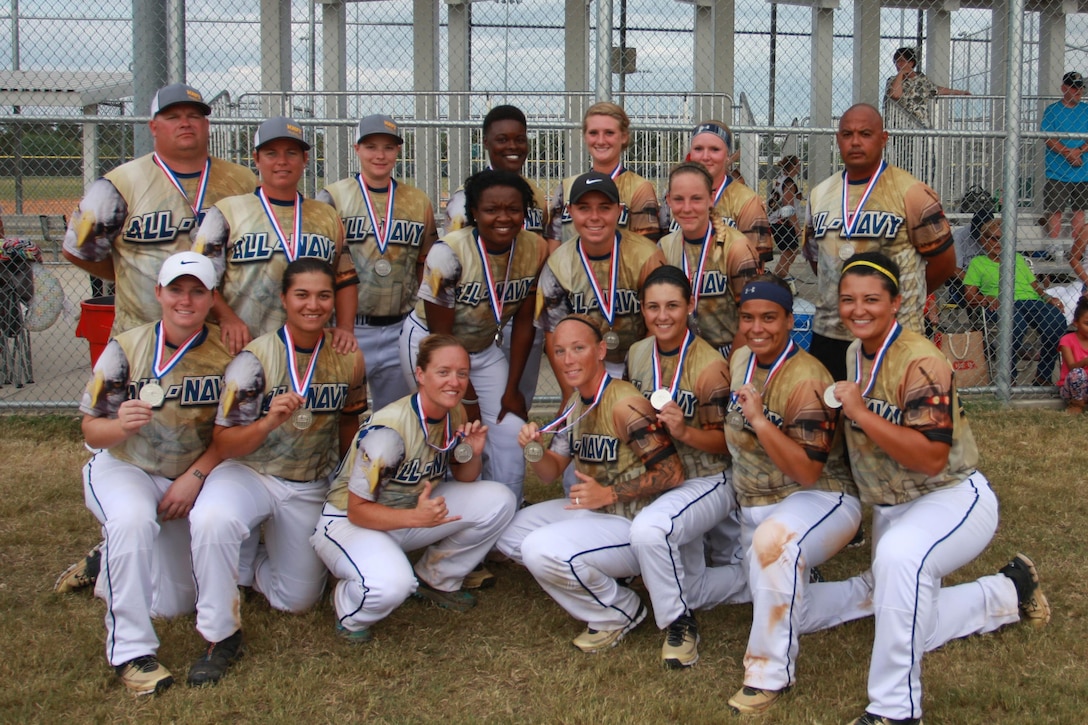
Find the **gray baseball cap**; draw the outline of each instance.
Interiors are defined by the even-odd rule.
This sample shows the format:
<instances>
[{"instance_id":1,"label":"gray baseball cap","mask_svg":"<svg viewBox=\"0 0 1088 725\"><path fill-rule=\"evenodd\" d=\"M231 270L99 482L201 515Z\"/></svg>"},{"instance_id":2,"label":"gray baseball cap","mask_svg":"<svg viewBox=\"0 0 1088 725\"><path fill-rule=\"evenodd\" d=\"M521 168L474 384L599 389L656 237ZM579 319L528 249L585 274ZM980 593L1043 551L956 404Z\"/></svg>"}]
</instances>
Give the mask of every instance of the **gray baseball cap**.
<instances>
[{"instance_id":1,"label":"gray baseball cap","mask_svg":"<svg viewBox=\"0 0 1088 725\"><path fill-rule=\"evenodd\" d=\"M391 136L396 139L398 144L403 144L404 141L399 132L399 126L389 115L376 114L361 118L358 127L356 137L356 144L368 136L373 135L382 134Z\"/></svg>"},{"instance_id":2,"label":"gray baseball cap","mask_svg":"<svg viewBox=\"0 0 1088 725\"><path fill-rule=\"evenodd\" d=\"M259 127L254 137L254 150L258 149L263 145L274 140L284 138L296 141L306 151L311 150L311 145L304 139L302 127L294 120L283 116L266 119Z\"/></svg>"},{"instance_id":3,"label":"gray baseball cap","mask_svg":"<svg viewBox=\"0 0 1088 725\"><path fill-rule=\"evenodd\" d=\"M617 186L609 175L595 171L590 171L578 177L572 184L570 194L569 203L574 204L587 193L596 192L602 193L614 203L619 203L620 197Z\"/></svg>"},{"instance_id":4,"label":"gray baseball cap","mask_svg":"<svg viewBox=\"0 0 1088 725\"><path fill-rule=\"evenodd\" d=\"M181 104L191 104L197 106L206 116L211 114L211 107L205 103L202 94L191 86L180 83L165 86L157 91L152 101L150 115L154 116L171 106Z\"/></svg>"}]
</instances>

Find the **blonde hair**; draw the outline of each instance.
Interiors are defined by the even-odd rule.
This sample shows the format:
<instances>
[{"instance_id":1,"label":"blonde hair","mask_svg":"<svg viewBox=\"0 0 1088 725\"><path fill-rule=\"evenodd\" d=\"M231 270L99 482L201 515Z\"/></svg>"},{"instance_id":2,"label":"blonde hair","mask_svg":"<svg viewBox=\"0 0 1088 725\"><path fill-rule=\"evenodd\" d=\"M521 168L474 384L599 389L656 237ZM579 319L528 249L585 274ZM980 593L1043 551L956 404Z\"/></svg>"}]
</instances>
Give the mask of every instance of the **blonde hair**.
<instances>
[{"instance_id":1,"label":"blonde hair","mask_svg":"<svg viewBox=\"0 0 1088 725\"><path fill-rule=\"evenodd\" d=\"M582 131L584 135L588 127L588 119L592 116L606 116L615 119L619 124L621 133L628 134L630 126L630 119L622 107L617 104L607 101L603 101L592 104L586 111L583 118ZM624 145L624 150L628 146L630 138Z\"/></svg>"}]
</instances>

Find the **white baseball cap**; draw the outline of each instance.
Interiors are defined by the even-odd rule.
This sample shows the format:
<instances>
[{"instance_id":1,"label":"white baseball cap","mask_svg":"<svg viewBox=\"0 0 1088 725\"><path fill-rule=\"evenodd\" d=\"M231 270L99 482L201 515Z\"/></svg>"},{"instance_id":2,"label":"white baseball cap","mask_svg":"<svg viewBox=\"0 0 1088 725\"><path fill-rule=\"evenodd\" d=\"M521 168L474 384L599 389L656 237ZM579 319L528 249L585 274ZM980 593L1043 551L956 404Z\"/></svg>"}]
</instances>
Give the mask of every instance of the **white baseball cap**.
<instances>
[{"instance_id":1,"label":"white baseball cap","mask_svg":"<svg viewBox=\"0 0 1088 725\"><path fill-rule=\"evenodd\" d=\"M183 276L195 276L208 290L213 290L217 287L218 276L211 260L203 255L190 251L185 251L173 255L164 262L159 272L158 281L159 286L165 286Z\"/></svg>"}]
</instances>

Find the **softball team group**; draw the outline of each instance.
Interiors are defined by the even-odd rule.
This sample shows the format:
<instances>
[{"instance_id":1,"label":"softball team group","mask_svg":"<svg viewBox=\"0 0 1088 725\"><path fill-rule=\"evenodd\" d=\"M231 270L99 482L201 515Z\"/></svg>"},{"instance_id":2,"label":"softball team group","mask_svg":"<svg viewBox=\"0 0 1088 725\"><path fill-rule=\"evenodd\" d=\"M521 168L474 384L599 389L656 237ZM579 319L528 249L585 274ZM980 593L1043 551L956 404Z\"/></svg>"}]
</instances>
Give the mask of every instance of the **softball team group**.
<instances>
[{"instance_id":1,"label":"softball team group","mask_svg":"<svg viewBox=\"0 0 1088 725\"><path fill-rule=\"evenodd\" d=\"M846 170L814 189L804 249L819 273L823 343L810 354L792 339L794 300L789 284L761 270L774 251L763 199L729 173L736 151L727 125L710 120L694 128L689 156L672 171L663 203L650 182L623 167L630 123L619 105L595 103L582 122L592 170L564 180L552 202L520 175L529 150L525 116L511 105L493 108L482 127L491 163L452 194L441 238L427 196L392 176L404 138L386 115L363 118L355 136L361 171L306 200L296 191L311 148L293 119L269 118L254 135L254 162L261 176L207 156L208 108L197 90L176 84L159 90L152 107L155 153L124 165L91 185L65 236L65 255L81 268L117 281L117 322L80 404L90 460L83 469L86 504L102 525L104 542L58 580L58 592L91 584L106 603L106 656L127 688L138 695L162 692L174 678L159 661L152 619L194 612L203 648L186 675L189 685L215 684L243 653L242 592L258 591L279 611L301 612L316 604L332 571L336 632L348 643L364 643L381 630L378 623L412 595L464 612L495 579L485 562L506 558L525 566L547 594L585 627L572 644L590 654L615 646L649 614L665 634L660 660L672 669L698 661L697 611L727 603L752 603L753 617L741 686L727 703L737 713L763 713L795 685L799 635L872 615L876 623L867 706L857 723L920 723L922 653L947 641L1023 619L1043 626L1050 614L1033 561L1019 553L998 574L944 589L940 579L981 554L998 525L997 500L977 465L978 452L947 360L898 310L913 309L944 268L950 246L919 182L880 160L886 135L876 109L860 105L844 113L838 139ZM871 506L872 567L846 581L824 582L816 570L859 533L863 503ZM528 416L543 355L547 355L565 402L537 423ZM562 481L565 497L527 505L522 494L527 465L543 482ZM788 218L801 194L794 186L775 219ZM927 213L926 239L915 238L914 209ZM872 202L891 220L871 225ZM827 203L829 184L841 192L841 206ZM648 603L630 584L641 575Z\"/></svg>"}]
</instances>

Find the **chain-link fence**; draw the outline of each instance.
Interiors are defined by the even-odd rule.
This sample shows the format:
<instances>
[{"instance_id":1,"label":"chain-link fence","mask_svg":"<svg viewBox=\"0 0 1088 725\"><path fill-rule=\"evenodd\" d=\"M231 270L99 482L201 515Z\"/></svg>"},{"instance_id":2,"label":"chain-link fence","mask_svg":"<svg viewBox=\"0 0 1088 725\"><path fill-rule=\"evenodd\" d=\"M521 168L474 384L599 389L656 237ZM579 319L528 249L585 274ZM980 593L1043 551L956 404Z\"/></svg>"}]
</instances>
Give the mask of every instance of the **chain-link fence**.
<instances>
[{"instance_id":1,"label":"chain-link fence","mask_svg":"<svg viewBox=\"0 0 1088 725\"><path fill-rule=\"evenodd\" d=\"M912 9L882 7L871 0L793 5L660 0L377 1L237 0L213 3L179 0L107 0L87 9L51 0L12 2L0 14L0 198L8 238L26 238L39 245L70 306L53 327L23 336L33 373L0 390L0 405L67 405L77 400L88 371L87 344L74 336L80 301L105 291L59 257L61 217L71 214L86 184L105 171L151 149L145 114L155 88L182 78L201 89L213 107L212 154L248 164L254 128L266 116L285 113L300 120L315 147L303 184L307 194L358 170L350 130L362 114L388 112L402 122L407 140L395 175L426 190L440 211L451 190L487 163L479 124L487 110L502 102L519 105L529 117L530 153L524 172L551 195L563 177L589 166L579 128L583 110L600 97L622 102L635 127L626 164L662 188L670 167L684 157L692 124L714 117L734 125L744 180L766 198L783 155L800 156L802 193L841 167L832 131L841 112L858 100L881 108L891 137L885 157L934 187L957 228L958 263L967 279L972 253L986 259L983 243L966 229L981 198L1006 214L997 295L988 286L954 285L939 292L931 306L932 328L961 371L986 369L969 386L1021 396L1054 389L1030 385L1038 378L1054 378L1047 349L1059 322L1048 309L1020 303L1034 287L1012 271L1017 251L1041 284L1064 296L1067 317L1087 276L1078 257L1079 188L1047 184L1059 160L1078 171L1080 116L1088 107L1069 103L1061 82L1066 71L1088 70L1088 19L1057 2L956 10L939 3ZM815 298L815 277L800 257L791 269L802 297ZM1057 126L1043 120L1064 99L1069 110ZM911 64L895 60L899 48L909 49ZM23 338L5 337L6 350Z\"/></svg>"}]
</instances>

